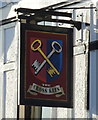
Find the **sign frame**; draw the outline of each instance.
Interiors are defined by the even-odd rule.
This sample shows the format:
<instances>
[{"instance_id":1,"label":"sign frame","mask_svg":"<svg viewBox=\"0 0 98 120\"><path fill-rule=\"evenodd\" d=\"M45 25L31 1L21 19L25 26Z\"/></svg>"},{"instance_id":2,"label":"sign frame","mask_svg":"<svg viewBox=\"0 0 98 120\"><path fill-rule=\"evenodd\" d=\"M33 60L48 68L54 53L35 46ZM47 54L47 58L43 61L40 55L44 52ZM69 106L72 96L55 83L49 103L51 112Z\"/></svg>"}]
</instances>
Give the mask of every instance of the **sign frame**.
<instances>
[{"instance_id":1,"label":"sign frame","mask_svg":"<svg viewBox=\"0 0 98 120\"><path fill-rule=\"evenodd\" d=\"M21 23L20 30L21 28L20 33L20 105L26 105L39 106L56 107L63 107L72 108L73 106L73 29L71 28L64 28L49 26L36 25L32 25L27 23L25 24L26 23ZM31 98L27 98L25 94L26 83L25 82L26 77L25 77L27 73L25 72L26 70L26 58L27 60L25 53L26 55L26 48L27 42L26 35L26 31L31 31L44 32L52 34L67 34L67 51L66 55L67 63L67 72L66 70L67 77L65 81L68 81L66 82L67 84L67 88L66 86L67 92L67 100L63 101L51 99L51 100L46 99L42 98L43 99Z\"/></svg>"}]
</instances>

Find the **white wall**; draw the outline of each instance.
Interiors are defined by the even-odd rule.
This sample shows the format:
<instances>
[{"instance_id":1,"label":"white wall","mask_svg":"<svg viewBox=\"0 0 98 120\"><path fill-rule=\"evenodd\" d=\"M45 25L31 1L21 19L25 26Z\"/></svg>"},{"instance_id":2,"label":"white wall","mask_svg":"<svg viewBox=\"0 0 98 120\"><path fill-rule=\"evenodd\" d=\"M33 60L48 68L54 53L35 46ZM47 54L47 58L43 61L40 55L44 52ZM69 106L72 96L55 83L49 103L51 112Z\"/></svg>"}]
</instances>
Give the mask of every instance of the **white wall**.
<instances>
[{"instance_id":1,"label":"white wall","mask_svg":"<svg viewBox=\"0 0 98 120\"><path fill-rule=\"evenodd\" d=\"M18 67L17 60L18 62L17 57L18 53L17 46L18 38L17 33L18 29L16 24L14 23L13 23L6 25L2 26L2 30L0 31L2 35L2 38L0 38L0 42L2 43L2 47L0 49L1 52L0 57L0 67L1 65L0 74L0 119L3 118L16 118L17 116L17 83L18 79L17 74L18 74L17 70L18 72L17 65Z\"/></svg>"},{"instance_id":2,"label":"white wall","mask_svg":"<svg viewBox=\"0 0 98 120\"><path fill-rule=\"evenodd\" d=\"M66 0L34 0L32 3L32 0L26 1L28 0L22 0L19 2L19 6L27 8L38 9L49 6L50 5L52 5L58 3L68 1Z\"/></svg>"}]
</instances>

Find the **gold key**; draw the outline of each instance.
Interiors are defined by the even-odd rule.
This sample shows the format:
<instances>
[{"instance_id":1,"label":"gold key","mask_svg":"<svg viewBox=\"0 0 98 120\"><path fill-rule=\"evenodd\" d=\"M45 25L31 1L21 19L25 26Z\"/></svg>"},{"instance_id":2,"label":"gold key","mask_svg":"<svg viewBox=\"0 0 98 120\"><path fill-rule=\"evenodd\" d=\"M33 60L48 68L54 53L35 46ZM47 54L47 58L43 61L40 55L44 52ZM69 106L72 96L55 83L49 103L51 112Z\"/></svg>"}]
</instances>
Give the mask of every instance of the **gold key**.
<instances>
[{"instance_id":1,"label":"gold key","mask_svg":"<svg viewBox=\"0 0 98 120\"><path fill-rule=\"evenodd\" d=\"M37 39L37 40L34 41L31 45L31 49L34 51L39 51L44 58L51 67L52 69L53 67L53 69L59 76L60 73L58 71L51 62L46 56L41 49L41 45L42 45L41 41ZM39 43L37 44L39 44L38 47L34 48L35 44Z\"/></svg>"}]
</instances>

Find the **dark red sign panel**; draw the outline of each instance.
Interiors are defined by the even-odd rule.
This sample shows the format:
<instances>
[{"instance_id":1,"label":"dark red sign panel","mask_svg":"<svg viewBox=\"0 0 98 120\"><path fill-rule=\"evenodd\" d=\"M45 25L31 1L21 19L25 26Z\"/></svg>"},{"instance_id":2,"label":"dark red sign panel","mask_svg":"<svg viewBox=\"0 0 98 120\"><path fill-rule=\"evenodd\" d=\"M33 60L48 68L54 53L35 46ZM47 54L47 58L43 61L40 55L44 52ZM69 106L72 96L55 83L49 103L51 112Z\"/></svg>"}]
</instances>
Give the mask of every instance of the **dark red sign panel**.
<instances>
[{"instance_id":1,"label":"dark red sign panel","mask_svg":"<svg viewBox=\"0 0 98 120\"><path fill-rule=\"evenodd\" d=\"M67 29L54 27L36 26L32 26L25 24L21 24L21 74L21 85L20 104L28 105L45 106L72 107L72 40L73 42L72 35L72 29Z\"/></svg>"}]
</instances>

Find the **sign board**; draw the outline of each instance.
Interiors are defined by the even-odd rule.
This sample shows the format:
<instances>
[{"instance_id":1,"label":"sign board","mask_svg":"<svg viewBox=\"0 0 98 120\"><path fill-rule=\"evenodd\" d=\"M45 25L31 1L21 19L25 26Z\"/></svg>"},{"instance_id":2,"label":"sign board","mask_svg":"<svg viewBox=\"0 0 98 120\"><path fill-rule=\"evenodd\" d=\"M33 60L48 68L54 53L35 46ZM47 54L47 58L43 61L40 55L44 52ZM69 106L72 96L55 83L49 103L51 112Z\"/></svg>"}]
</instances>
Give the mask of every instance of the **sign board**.
<instances>
[{"instance_id":1,"label":"sign board","mask_svg":"<svg viewBox=\"0 0 98 120\"><path fill-rule=\"evenodd\" d=\"M73 94L72 83L72 78L73 66L72 68L73 62L73 34L73 30L68 28L50 27L33 25L25 24L21 23L21 41L20 52L21 50L20 59L20 87L20 104L27 105L41 106L62 107L72 107L72 98Z\"/></svg>"}]
</instances>

